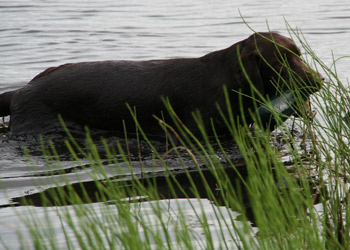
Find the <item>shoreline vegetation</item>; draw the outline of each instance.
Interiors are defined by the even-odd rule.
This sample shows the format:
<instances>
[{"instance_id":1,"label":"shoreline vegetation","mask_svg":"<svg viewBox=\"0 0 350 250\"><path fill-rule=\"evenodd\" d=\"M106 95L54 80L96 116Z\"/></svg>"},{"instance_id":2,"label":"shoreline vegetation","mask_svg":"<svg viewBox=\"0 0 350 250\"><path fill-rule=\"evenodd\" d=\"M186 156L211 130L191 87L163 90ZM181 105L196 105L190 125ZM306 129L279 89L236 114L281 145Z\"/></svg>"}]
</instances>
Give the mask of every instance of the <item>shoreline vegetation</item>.
<instances>
[{"instance_id":1,"label":"shoreline vegetation","mask_svg":"<svg viewBox=\"0 0 350 250\"><path fill-rule=\"evenodd\" d=\"M63 143L69 154L69 160L76 163L79 169L72 170L88 175L91 180L87 186L85 181L71 182L64 170L60 171L61 156L53 142L42 141L42 150L48 166L52 166L52 179L58 180L56 185L37 194L14 199L14 213L21 219L28 231L27 236L18 231L19 246L24 249L141 249L345 249L350 245L349 168L349 143L350 129L349 108L350 94L347 86L339 80L336 69L337 58L331 66L327 66L315 55L300 31L292 29L287 23L287 28L292 38L300 44L305 52L304 59L310 67L322 73L327 79L322 89L311 97L311 108L319 113L315 116L310 115L310 110L299 114L295 120L286 123L278 122L279 114L274 114L280 127L271 133L255 126L253 130L248 125L236 126L235 117L222 117L231 129L230 138L207 137L202 125L200 116L196 116L203 139L199 140L178 122L176 115L172 112L176 127L172 128L165 123L160 124L174 136L166 137L166 147L161 150L142 131L142 124L137 124L136 143L140 151L132 152L126 137L112 145L106 138L96 143L87 130L84 147L72 135ZM240 160L233 159L226 145L234 143L240 154ZM151 153L146 160L152 164L144 165L142 151L146 146ZM11 248L5 238L1 238L0 243L6 250ZM288 151L288 160L283 160L282 148ZM168 163L175 160L178 166L175 171ZM152 168L164 168L161 172L152 172ZM135 173L135 161L139 166L140 172ZM34 209L40 205L40 212ZM122 174L126 167L130 170ZM300 103L306 102L300 97Z\"/></svg>"}]
</instances>

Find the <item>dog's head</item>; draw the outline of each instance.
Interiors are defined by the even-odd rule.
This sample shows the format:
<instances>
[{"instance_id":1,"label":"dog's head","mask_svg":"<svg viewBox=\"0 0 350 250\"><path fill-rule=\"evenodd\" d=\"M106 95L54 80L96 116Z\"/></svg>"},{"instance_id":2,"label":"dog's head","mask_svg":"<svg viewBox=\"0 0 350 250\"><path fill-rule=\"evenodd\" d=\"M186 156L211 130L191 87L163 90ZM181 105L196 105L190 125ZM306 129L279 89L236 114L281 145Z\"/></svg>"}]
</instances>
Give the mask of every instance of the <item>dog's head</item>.
<instances>
[{"instance_id":1,"label":"dog's head","mask_svg":"<svg viewBox=\"0 0 350 250\"><path fill-rule=\"evenodd\" d=\"M259 92L264 95L273 95L277 92L286 88L294 90L297 89L308 95L317 92L321 87L324 79L321 74L313 70L305 64L301 58L301 52L294 42L289 38L276 33L271 32L269 33L256 33L240 43L238 56L239 56L241 70L239 72L238 76L240 79L245 78L245 81L250 81Z\"/></svg>"}]
</instances>

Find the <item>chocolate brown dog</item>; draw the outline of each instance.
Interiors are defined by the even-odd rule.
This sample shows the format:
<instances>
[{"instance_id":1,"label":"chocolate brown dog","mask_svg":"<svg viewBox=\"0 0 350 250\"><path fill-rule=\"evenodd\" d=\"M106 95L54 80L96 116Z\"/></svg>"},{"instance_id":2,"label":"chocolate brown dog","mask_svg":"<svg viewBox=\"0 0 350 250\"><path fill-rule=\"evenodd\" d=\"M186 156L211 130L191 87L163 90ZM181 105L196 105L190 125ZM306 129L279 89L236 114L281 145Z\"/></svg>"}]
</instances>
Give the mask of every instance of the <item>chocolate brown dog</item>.
<instances>
[{"instance_id":1,"label":"chocolate brown dog","mask_svg":"<svg viewBox=\"0 0 350 250\"><path fill-rule=\"evenodd\" d=\"M199 110L207 129L210 130L210 118L212 118L218 134L225 134L227 130L217 109L217 104L226 112L226 103L223 89L224 85L228 90L233 115L241 115L241 109L248 118L249 109L253 108L253 101L250 97L255 90L264 96L276 94L276 88L293 87L303 88L309 94L318 91L321 86L321 76L308 68L299 57L300 51L292 40L277 33L257 33L223 50L213 52L198 58L186 58L163 60L137 61L106 61L75 63L49 68L38 75L21 89L0 94L0 117L11 115L10 128L13 134L44 133L58 129L61 125L58 120L58 113L70 127L87 126L93 129L112 131L123 131L123 119L129 132L135 131L134 121L126 104L136 110L137 118L145 132L151 134L160 134L164 133L154 116L164 117L169 121L163 99L167 97L174 110L184 125L194 132L198 129L192 115L193 111Z\"/></svg>"}]
</instances>

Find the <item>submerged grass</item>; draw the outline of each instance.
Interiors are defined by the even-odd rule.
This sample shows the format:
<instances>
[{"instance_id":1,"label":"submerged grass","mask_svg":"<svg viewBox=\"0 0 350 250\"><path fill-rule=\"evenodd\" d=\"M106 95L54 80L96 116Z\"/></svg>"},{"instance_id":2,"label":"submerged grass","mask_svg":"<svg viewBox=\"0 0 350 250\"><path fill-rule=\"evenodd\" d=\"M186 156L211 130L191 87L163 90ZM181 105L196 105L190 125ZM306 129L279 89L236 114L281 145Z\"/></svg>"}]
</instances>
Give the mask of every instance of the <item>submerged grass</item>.
<instances>
[{"instance_id":1,"label":"submerged grass","mask_svg":"<svg viewBox=\"0 0 350 250\"><path fill-rule=\"evenodd\" d=\"M203 139L199 140L184 126L168 104L168 111L172 116L175 126L171 127L159 118L160 123L167 132L167 152L160 152L142 131L142 124L137 124L137 116L131 107L130 112L135 115L138 139L146 142L152 153L153 167L162 166L164 170L162 174L151 172L135 173L129 146L118 142L112 148L106 140L102 140L103 154L88 133L84 150L72 136L65 143L73 161L80 165L81 172L89 174L94 186L93 191L89 190L83 180L73 184L68 178L64 183L65 172L58 176L57 186L40 193L40 203L44 208L36 216L34 208L31 217L19 214L29 231L31 245L26 245L23 235L19 234L19 238L22 242L21 248L51 249L235 249L348 249L350 244L349 167L349 137L350 133L349 92L339 79L336 72L335 63L328 67L315 55L300 32L289 28L290 35L302 45L310 65L328 78L323 89L311 99L320 114L311 120L309 111L302 114L295 126L299 126L312 148L311 153L305 154L289 129L281 122L282 137L289 149L295 169L293 175L287 170L269 133L256 127L254 134L247 125L237 126L234 117L222 117L232 131L230 141L235 142L241 153L245 163L244 171L238 167L227 152L224 141L217 136L210 138L206 135L200 115L194 114ZM48 164L60 164L60 158L52 142L48 148L44 147L43 152ZM177 159L182 168L181 179L176 171L169 168L167 158ZM126 180L117 179L126 166L130 169ZM20 203L29 205L35 202L30 199L23 199ZM114 166L114 174L105 170L107 166ZM143 166L142 156L139 152L139 165ZM6 240L2 238L1 242L6 248ZM188 169L189 161L193 167ZM82 163L82 158L89 161Z\"/></svg>"}]
</instances>

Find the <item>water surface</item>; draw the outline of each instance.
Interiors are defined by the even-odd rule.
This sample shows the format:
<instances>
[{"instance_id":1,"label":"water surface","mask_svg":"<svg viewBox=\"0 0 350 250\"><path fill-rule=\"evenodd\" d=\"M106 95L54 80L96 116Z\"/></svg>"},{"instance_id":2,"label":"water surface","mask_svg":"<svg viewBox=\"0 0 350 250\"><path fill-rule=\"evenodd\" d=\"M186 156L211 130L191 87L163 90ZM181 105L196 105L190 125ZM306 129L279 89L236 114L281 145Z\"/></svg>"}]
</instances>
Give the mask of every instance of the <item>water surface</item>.
<instances>
[{"instance_id":1,"label":"water surface","mask_svg":"<svg viewBox=\"0 0 350 250\"><path fill-rule=\"evenodd\" d=\"M0 92L16 89L24 85L37 74L49 67L71 62L103 60L143 60L159 58L188 57L198 57L215 50L225 48L251 35L253 31L243 22L246 21L255 31L275 30L287 36L286 19L291 27L300 29L314 52L326 65L331 66L334 58L350 55L350 7L348 0L332 1L301 0L277 1L272 0L260 1L255 0L239 1L202 1L198 0L188 1L181 0L173 1L152 0L148 1L135 0L125 1L90 1L70 0L50 1L28 0L0 1ZM11 198L36 193L37 188L32 179L43 181L42 187L49 187L51 179L44 176L50 170L41 154L41 148L27 140L12 140L6 131L0 134L0 173L7 190L0 195L0 205L8 204ZM349 58L345 58L337 62L337 73L345 83L349 73ZM64 158L59 167L69 169L75 164ZM0 225L9 222L5 211L1 211ZM28 148L32 155L29 162L23 151L24 147ZM234 158L236 153L234 146L227 145ZM14 232L13 228L2 231L2 235L9 234L13 236L10 232ZM69 175L72 182L77 181L75 175ZM178 167L174 160L174 168ZM135 161L135 170L138 166Z\"/></svg>"}]
</instances>

